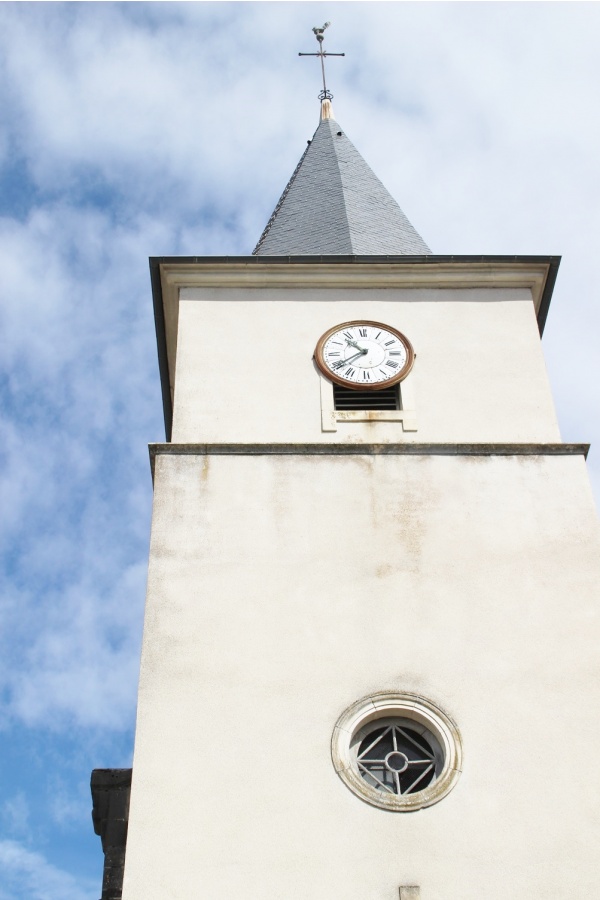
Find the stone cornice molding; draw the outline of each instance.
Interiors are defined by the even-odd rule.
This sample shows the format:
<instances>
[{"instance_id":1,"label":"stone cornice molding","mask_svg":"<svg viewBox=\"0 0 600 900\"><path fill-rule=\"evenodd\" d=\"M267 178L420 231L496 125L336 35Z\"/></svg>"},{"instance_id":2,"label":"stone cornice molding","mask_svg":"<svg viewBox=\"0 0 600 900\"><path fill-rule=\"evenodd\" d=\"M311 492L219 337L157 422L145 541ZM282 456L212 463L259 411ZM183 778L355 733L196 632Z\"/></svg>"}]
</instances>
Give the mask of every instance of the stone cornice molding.
<instances>
[{"instance_id":1,"label":"stone cornice molding","mask_svg":"<svg viewBox=\"0 0 600 900\"><path fill-rule=\"evenodd\" d=\"M161 455L186 456L373 456L450 456L459 457L490 456L512 457L575 456L580 455L587 459L590 444L580 443L407 443L397 443L381 444L335 443L304 444L280 443L246 444L240 443L230 444L154 443L149 445L150 462L153 475L156 457Z\"/></svg>"}]
</instances>

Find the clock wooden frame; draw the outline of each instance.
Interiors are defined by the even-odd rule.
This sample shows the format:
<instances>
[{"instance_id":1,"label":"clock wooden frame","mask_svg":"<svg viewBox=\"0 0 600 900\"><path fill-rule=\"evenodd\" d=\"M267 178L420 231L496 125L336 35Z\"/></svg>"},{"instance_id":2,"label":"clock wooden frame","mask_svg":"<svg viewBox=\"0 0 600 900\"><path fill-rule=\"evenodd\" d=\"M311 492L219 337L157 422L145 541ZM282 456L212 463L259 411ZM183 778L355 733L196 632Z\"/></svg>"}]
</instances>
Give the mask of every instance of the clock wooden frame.
<instances>
[{"instance_id":1,"label":"clock wooden frame","mask_svg":"<svg viewBox=\"0 0 600 900\"><path fill-rule=\"evenodd\" d=\"M329 380L338 385L359 391L378 391L400 383L410 372L413 366L416 354L409 340L397 329L384 323L362 319L345 322L332 327L318 339L313 358L320 372ZM405 347L407 355L406 361L398 373L381 383L352 383L334 373L326 364L323 353L323 348L330 337L337 332L349 327L358 327L360 326L369 326L382 329L395 336Z\"/></svg>"}]
</instances>

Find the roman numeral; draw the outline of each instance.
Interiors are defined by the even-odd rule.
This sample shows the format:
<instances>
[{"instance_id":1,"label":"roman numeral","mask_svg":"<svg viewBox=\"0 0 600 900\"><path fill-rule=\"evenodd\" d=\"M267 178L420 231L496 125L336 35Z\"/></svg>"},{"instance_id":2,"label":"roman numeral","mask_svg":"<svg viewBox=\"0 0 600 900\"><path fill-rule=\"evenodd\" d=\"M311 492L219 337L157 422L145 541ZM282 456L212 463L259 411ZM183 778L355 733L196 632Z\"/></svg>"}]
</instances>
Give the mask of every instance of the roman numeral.
<instances>
[{"instance_id":1,"label":"roman numeral","mask_svg":"<svg viewBox=\"0 0 600 900\"><path fill-rule=\"evenodd\" d=\"M328 353L328 357L340 356L340 352L338 351L331 351Z\"/></svg>"},{"instance_id":2,"label":"roman numeral","mask_svg":"<svg viewBox=\"0 0 600 900\"><path fill-rule=\"evenodd\" d=\"M351 367L349 367L345 372L344 374L349 377L351 377L354 375L355 371L355 369Z\"/></svg>"},{"instance_id":3,"label":"roman numeral","mask_svg":"<svg viewBox=\"0 0 600 900\"><path fill-rule=\"evenodd\" d=\"M385 342L384 346L389 346L395 343L395 339L387 342Z\"/></svg>"},{"instance_id":4,"label":"roman numeral","mask_svg":"<svg viewBox=\"0 0 600 900\"><path fill-rule=\"evenodd\" d=\"M375 340L376 340L380 337L381 333L381 331L375 336Z\"/></svg>"},{"instance_id":5,"label":"roman numeral","mask_svg":"<svg viewBox=\"0 0 600 900\"><path fill-rule=\"evenodd\" d=\"M343 332L344 336L351 340L353 339L353 337L352 333L347 332Z\"/></svg>"},{"instance_id":6,"label":"roman numeral","mask_svg":"<svg viewBox=\"0 0 600 900\"><path fill-rule=\"evenodd\" d=\"M388 351L390 356L394 355L395 356L402 355L402 351Z\"/></svg>"},{"instance_id":7,"label":"roman numeral","mask_svg":"<svg viewBox=\"0 0 600 900\"><path fill-rule=\"evenodd\" d=\"M387 360L385 364L387 366L393 368L393 369L398 368L399 364L396 362L391 360Z\"/></svg>"},{"instance_id":8,"label":"roman numeral","mask_svg":"<svg viewBox=\"0 0 600 900\"><path fill-rule=\"evenodd\" d=\"M371 377L371 375L370 371L364 370L363 371L363 379L366 380L370 381Z\"/></svg>"},{"instance_id":9,"label":"roman numeral","mask_svg":"<svg viewBox=\"0 0 600 900\"><path fill-rule=\"evenodd\" d=\"M365 328L360 328L359 331L360 336L364 338L368 337L367 336L367 329Z\"/></svg>"}]
</instances>

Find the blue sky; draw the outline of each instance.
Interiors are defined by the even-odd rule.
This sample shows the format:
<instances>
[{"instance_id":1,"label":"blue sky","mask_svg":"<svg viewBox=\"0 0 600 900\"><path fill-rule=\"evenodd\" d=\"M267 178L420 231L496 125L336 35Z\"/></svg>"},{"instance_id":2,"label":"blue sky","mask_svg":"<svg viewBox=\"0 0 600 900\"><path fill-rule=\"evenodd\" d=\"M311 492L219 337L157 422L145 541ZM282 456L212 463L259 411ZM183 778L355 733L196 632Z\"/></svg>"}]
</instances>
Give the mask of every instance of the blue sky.
<instances>
[{"instance_id":1,"label":"blue sky","mask_svg":"<svg viewBox=\"0 0 600 900\"><path fill-rule=\"evenodd\" d=\"M314 50L311 27L331 19L327 45L348 55L328 65L335 113L353 141L436 254L563 254L563 259L543 344L564 440L600 442L598 409L600 312L597 250L600 231L599 5L583 3L142 3L0 3L0 278L1 570L0 643L0 900L98 900L103 856L91 826L89 778L92 768L130 765L152 495L147 444L164 438L148 268L149 255L249 254L318 121L319 71L315 60L298 59L297 52ZM589 462L596 495L600 496L600 464L594 448Z\"/></svg>"}]
</instances>

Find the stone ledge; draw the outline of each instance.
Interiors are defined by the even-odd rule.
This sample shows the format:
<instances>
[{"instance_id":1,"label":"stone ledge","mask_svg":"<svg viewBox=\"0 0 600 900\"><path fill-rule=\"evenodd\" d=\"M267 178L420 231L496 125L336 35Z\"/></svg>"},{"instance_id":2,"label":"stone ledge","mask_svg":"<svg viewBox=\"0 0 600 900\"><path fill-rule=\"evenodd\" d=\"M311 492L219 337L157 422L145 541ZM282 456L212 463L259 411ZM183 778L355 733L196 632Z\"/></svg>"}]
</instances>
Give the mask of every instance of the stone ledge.
<instances>
[{"instance_id":1,"label":"stone ledge","mask_svg":"<svg viewBox=\"0 0 600 900\"><path fill-rule=\"evenodd\" d=\"M441 456L560 456L582 455L586 459L590 444L558 443L414 443L370 444L330 443L308 444L275 443L253 444L197 444L155 443L149 445L151 467L153 473L156 455L169 455L216 456L223 455L246 456L278 455L313 456L349 456L396 455Z\"/></svg>"}]
</instances>

